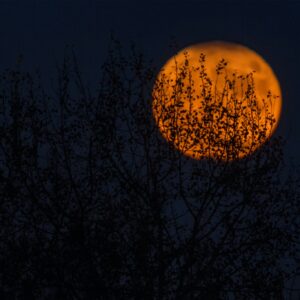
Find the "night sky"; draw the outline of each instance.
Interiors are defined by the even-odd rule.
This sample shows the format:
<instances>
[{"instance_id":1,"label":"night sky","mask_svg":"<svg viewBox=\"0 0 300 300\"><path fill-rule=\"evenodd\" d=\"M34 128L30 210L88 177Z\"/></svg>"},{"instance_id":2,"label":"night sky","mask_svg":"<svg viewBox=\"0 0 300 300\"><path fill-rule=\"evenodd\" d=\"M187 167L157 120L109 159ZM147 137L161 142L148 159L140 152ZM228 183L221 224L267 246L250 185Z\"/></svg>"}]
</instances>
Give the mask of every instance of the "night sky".
<instances>
[{"instance_id":1,"label":"night sky","mask_svg":"<svg viewBox=\"0 0 300 300\"><path fill-rule=\"evenodd\" d=\"M66 45L74 45L85 78L93 87L97 83L101 65L107 56L112 32L125 48L133 42L145 53L148 58L152 58L156 66L161 67L173 54L169 46L174 39L180 49L192 44L216 40L240 43L256 51L270 64L278 78L282 88L283 106L281 118L276 133L281 135L287 140L286 160L300 164L300 82L299 78L300 66L300 0L288 1L256 1L246 0L219 1L209 0L166 1L119 0L0 0L0 73L6 69L15 67L18 57L22 56L23 68L30 71L41 70L42 79L47 85L55 75L56 63L62 60Z\"/></svg>"},{"instance_id":2,"label":"night sky","mask_svg":"<svg viewBox=\"0 0 300 300\"><path fill-rule=\"evenodd\" d=\"M111 32L119 39L125 47L134 41L149 58L153 58L155 63L160 66L172 55L169 46L174 38L180 48L195 43L213 40L224 40L244 44L261 54L272 66L280 81L283 95L283 109L281 121L276 132L288 138L288 156L299 160L300 138L298 134L300 124L298 115L300 94L298 74L300 63L300 1L163 1L121 1L87 0L83 1L73 0L34 0L19 1L11 0L0 0L0 34L1 38L0 59L0 70L13 66L20 54L24 57L24 67L30 70L39 68L46 79L54 76L55 62L63 57L64 46L71 44L75 46L83 71L91 83L96 82L99 68L107 53Z\"/></svg>"}]
</instances>

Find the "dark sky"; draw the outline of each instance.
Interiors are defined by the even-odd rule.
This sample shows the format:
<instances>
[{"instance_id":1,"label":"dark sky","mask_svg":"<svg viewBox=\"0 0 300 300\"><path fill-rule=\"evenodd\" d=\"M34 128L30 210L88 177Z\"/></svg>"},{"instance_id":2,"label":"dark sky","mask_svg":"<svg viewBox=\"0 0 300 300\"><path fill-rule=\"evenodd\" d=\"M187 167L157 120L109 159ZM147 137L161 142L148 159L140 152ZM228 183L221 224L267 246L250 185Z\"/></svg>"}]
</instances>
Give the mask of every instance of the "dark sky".
<instances>
[{"instance_id":1,"label":"dark sky","mask_svg":"<svg viewBox=\"0 0 300 300\"><path fill-rule=\"evenodd\" d=\"M40 68L45 76L54 74L55 60L61 58L66 44L74 44L85 73L92 77L96 76L98 69L107 52L111 32L113 31L126 47L133 40L150 57L160 66L171 55L169 45L173 37L182 48L190 44L212 40L223 40L241 43L258 52L271 64L280 81L283 94L283 110L278 132L288 138L288 153L300 162L300 117L300 82L298 77L300 66L300 1L224 1L190 1L184 1L90 0L0 0L0 35L1 39L0 56L0 71L14 65L19 54L24 55L24 66L29 69Z\"/></svg>"}]
</instances>

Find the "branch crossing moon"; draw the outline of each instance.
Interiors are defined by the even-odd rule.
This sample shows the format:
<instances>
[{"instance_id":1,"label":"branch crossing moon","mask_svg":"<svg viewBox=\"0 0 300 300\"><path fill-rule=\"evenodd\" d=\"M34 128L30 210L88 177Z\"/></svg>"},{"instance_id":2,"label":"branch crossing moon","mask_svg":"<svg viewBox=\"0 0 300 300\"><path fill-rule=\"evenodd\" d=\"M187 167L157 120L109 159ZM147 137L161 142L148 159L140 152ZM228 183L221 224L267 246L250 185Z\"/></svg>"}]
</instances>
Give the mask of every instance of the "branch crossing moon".
<instances>
[{"instance_id":1,"label":"branch crossing moon","mask_svg":"<svg viewBox=\"0 0 300 300\"><path fill-rule=\"evenodd\" d=\"M152 105L153 116L163 137L183 154L195 159L210 158L220 160L232 160L244 158L256 150L271 137L277 126L280 118L282 103L281 91L279 83L274 72L267 62L259 54L246 47L238 44L215 41L190 46L180 51L168 60L158 74L152 93L153 100Z\"/></svg>"}]
</instances>

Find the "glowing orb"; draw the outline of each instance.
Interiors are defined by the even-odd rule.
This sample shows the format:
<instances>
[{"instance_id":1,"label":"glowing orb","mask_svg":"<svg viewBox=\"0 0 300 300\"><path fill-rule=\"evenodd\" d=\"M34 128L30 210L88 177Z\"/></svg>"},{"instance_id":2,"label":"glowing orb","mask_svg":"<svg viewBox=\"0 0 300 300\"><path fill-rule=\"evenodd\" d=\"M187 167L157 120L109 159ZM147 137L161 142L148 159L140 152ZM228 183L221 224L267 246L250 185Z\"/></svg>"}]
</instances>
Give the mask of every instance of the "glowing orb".
<instances>
[{"instance_id":1,"label":"glowing orb","mask_svg":"<svg viewBox=\"0 0 300 300\"><path fill-rule=\"evenodd\" d=\"M273 71L266 61L259 55L245 46L224 42L209 42L189 46L170 58L159 72L152 93L153 101L152 108L154 118L163 137L182 153L195 159L210 158L221 160L232 160L242 158L252 153L268 139L277 127L280 116L282 104L280 85Z\"/></svg>"}]
</instances>

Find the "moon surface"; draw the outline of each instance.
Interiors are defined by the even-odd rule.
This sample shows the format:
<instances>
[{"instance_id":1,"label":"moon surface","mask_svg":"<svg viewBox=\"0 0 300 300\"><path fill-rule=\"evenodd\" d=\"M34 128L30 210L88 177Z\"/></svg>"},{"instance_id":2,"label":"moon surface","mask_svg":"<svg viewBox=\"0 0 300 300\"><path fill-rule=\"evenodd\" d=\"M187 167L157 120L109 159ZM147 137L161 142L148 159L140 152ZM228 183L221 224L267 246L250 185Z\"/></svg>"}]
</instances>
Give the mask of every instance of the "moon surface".
<instances>
[{"instance_id":1,"label":"moon surface","mask_svg":"<svg viewBox=\"0 0 300 300\"><path fill-rule=\"evenodd\" d=\"M215 41L188 46L180 51L168 60L158 74L152 93L152 108L153 116L163 137L178 150L183 154L195 159L210 158L220 160L231 160L240 159L249 155L262 145L266 140L270 138L277 126L280 118L282 103L281 91L279 83L271 67L259 54L244 46L228 42Z\"/></svg>"}]
</instances>

